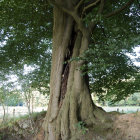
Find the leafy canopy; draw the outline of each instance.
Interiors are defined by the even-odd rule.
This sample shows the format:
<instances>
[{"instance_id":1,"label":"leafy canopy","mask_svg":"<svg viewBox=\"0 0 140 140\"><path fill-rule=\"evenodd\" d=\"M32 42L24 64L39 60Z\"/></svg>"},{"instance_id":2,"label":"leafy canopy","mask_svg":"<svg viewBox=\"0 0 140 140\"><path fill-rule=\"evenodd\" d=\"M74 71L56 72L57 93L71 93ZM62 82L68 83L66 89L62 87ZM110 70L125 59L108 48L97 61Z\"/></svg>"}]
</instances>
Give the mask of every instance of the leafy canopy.
<instances>
[{"instance_id":1,"label":"leafy canopy","mask_svg":"<svg viewBox=\"0 0 140 140\"><path fill-rule=\"evenodd\" d=\"M123 1L119 0L117 1L105 1L105 7L102 14L97 14L98 8L100 6L88 10L82 15L85 26L88 26L89 22L93 20L97 22L96 28L94 32L91 37L89 50L84 53L82 58L74 58L74 60L85 59L88 63L88 73L90 77L90 89L95 92L100 98L104 99L104 94L106 98L107 97L114 96L113 100L116 101L121 99L131 94L136 90L139 90L138 85L138 68L135 67L126 53L133 53L133 49L136 45L140 44L139 29L140 25L139 18L138 3L134 1L130 8L126 8L126 9L112 16L111 17L111 12L121 8L124 4L128 2L127 0ZM6 75L12 73L16 73L19 77L20 81L27 79L32 82L32 86L39 88L44 87L49 83L51 60L52 28L53 24L52 23L53 15L52 8L49 3L45 0L36 0L32 1L28 0L24 1L20 0L1 0L0 3L0 59L2 63L0 65L0 77L2 81L5 76L2 75ZM35 68L35 70L25 76L23 69L26 64ZM81 8L87 5L89 1L85 0L82 5ZM87 69L87 64L80 69Z\"/></svg>"}]
</instances>

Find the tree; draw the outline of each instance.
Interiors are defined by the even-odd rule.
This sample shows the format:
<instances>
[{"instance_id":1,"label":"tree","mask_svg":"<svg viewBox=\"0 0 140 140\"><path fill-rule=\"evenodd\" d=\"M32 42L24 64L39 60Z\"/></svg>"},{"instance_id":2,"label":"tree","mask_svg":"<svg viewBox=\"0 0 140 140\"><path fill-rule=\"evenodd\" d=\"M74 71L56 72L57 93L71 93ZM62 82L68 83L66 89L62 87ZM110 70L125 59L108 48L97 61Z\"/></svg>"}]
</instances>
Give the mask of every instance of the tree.
<instances>
[{"instance_id":1,"label":"tree","mask_svg":"<svg viewBox=\"0 0 140 140\"><path fill-rule=\"evenodd\" d=\"M83 56L84 52L88 49L90 42L91 34L95 34L98 27L99 27L99 23L103 22L101 18L106 18L113 17L110 22L114 20L114 16L119 13L121 16L125 15L122 11L133 2L129 1L120 8L119 2L116 10L107 14L107 10L111 9L114 3L103 1L90 1L91 3L82 0L80 1L64 1L66 2L58 1L51 1L54 7L54 18L53 41L52 64L51 75L50 88L51 86L50 93L51 97L49 107L47 114L47 120L45 124L47 133L45 139L53 140L58 139L66 140L69 139L81 139L76 137L76 125L79 121L83 121L87 126L92 126L94 127L97 121L101 122L97 125L102 125L107 121L106 114L102 109L96 107L91 100L89 86L88 75L86 74L82 76L83 71L80 69L82 66L87 64L87 62L83 60L69 62L71 58L79 58ZM64 62L67 62L64 66Z\"/></svg>"},{"instance_id":2,"label":"tree","mask_svg":"<svg viewBox=\"0 0 140 140\"><path fill-rule=\"evenodd\" d=\"M5 105L5 99L6 101L5 97L6 98L5 94L6 95L2 87L0 90L0 104L2 105L3 111L3 121L5 121L6 112Z\"/></svg>"},{"instance_id":3,"label":"tree","mask_svg":"<svg viewBox=\"0 0 140 140\"><path fill-rule=\"evenodd\" d=\"M3 87L0 87L0 105L2 105L3 111L3 122L5 122L7 118L6 117L6 105L7 107L7 114L8 112L8 105L11 104L13 105L18 104L21 100L19 93L16 91L9 91L9 88L8 90L7 85L3 85ZM14 101L13 99L14 97Z\"/></svg>"},{"instance_id":4,"label":"tree","mask_svg":"<svg viewBox=\"0 0 140 140\"><path fill-rule=\"evenodd\" d=\"M80 135L76 135L78 131L76 124L83 122L88 127L93 127L95 133L96 128L106 124L110 117L101 109L96 106L92 101L90 94L88 70L88 60L86 60L84 56L86 51L88 51L89 47L95 48L96 45L106 48L109 48L108 54L114 56L112 53L117 52L116 56L119 54L126 52L131 52L134 45L139 43L137 35L139 30L137 19L138 18L137 5L133 0L127 1L116 1L93 0L89 1L85 0L77 1L79 0L63 1L57 1L50 0L50 2L53 7L54 18L53 37L52 62L50 84L50 100L49 107L44 125L45 127L45 139L54 140L63 139L61 140L76 139L80 139ZM45 23L50 23L50 18L52 13L52 9L46 1L33 1L35 2L27 1L24 5L22 1L8 1L4 0L3 12L6 16L3 16L2 20L5 21L7 14L11 20L5 26L4 22L1 22L2 31L2 40L6 40L7 42L6 46L10 47L15 44L19 47L15 47L12 54L7 51L11 50L4 47L2 50L6 50L12 63L3 66L5 67L13 64L11 67L21 66L24 62L32 63L37 61L42 51L38 52L40 46L40 42L46 37L50 38L46 32L49 25ZM8 57L2 57L5 62ZM23 52L26 52L26 57L24 57ZM129 8L128 8L133 2L135 3ZM15 52L17 52L17 56L15 58ZM81 69L84 65L85 69ZM31 17L34 15L35 18ZM41 21L43 18L44 22ZM39 20L35 19L39 18Z\"/></svg>"}]
</instances>

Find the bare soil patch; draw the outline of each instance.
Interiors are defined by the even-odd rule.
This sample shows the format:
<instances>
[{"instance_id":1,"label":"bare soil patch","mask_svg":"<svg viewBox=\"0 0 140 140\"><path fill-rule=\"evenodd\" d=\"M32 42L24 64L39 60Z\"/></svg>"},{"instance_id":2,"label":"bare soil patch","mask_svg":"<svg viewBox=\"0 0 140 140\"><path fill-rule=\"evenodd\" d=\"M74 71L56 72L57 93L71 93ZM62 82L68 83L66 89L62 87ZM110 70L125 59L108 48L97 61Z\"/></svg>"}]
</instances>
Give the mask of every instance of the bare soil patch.
<instances>
[{"instance_id":1,"label":"bare soil patch","mask_svg":"<svg viewBox=\"0 0 140 140\"><path fill-rule=\"evenodd\" d=\"M140 140L140 112L136 112L138 113L128 114L116 115L114 121L114 130L117 140Z\"/></svg>"},{"instance_id":2,"label":"bare soil patch","mask_svg":"<svg viewBox=\"0 0 140 140\"><path fill-rule=\"evenodd\" d=\"M140 140L140 112L131 114L122 114L115 112L111 112L110 115L113 121L112 122L110 126L106 129L103 128L103 126L100 126L100 127L96 129L97 128L91 129L93 128L89 128L90 132L89 130L86 134L80 136L80 139L71 139L74 140ZM6 137L0 138L0 140L43 140L44 138L44 131L41 126L45 116L45 114L42 115L40 115L34 120L35 122L35 127L37 128L38 132L38 134L30 134L30 127L29 127L25 129L26 130L22 129L22 133L20 135L19 133L20 132L21 128L17 129L17 124L10 128L10 131L8 127L6 128L0 129L0 134L7 132L11 132L12 134L8 134L4 136ZM27 121L27 120L22 122L25 122L24 127ZM21 122L19 123L20 125L21 123ZM12 135L12 137L10 136Z\"/></svg>"}]
</instances>

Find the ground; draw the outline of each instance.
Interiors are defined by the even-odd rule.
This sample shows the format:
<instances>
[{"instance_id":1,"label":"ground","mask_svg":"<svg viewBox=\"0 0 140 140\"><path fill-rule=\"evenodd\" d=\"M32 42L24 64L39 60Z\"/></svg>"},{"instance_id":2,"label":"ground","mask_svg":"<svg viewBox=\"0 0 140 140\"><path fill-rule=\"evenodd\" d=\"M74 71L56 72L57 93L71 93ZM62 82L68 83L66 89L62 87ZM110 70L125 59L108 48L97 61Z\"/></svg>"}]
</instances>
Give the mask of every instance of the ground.
<instances>
[{"instance_id":1,"label":"ground","mask_svg":"<svg viewBox=\"0 0 140 140\"><path fill-rule=\"evenodd\" d=\"M138 112L136 113L130 114L116 115L114 119L114 126L115 130L119 130L120 134L121 135L117 136L118 140L140 140L140 112Z\"/></svg>"},{"instance_id":2,"label":"ground","mask_svg":"<svg viewBox=\"0 0 140 140\"><path fill-rule=\"evenodd\" d=\"M129 114L122 114L114 111L109 113L113 121L113 122L110 129L110 125L107 130L104 130L107 132L100 132L105 129L101 125L98 130L97 128L95 131L93 129L89 128L86 129L86 128L79 130L79 133L81 133L81 135L80 139L71 139L74 140L140 140L140 112ZM43 136L43 132L41 130L39 134L38 132L37 139L35 140L42 140ZM104 136L103 138L103 134L105 136L106 134L106 139ZM95 133L94 135L94 139L93 137L93 133ZM79 134L78 135L79 137Z\"/></svg>"},{"instance_id":3,"label":"ground","mask_svg":"<svg viewBox=\"0 0 140 140\"><path fill-rule=\"evenodd\" d=\"M79 129L79 133L81 133L81 135L80 140L140 140L140 112L129 114L122 114L114 111L114 112L109 113L113 121L111 128L108 128L107 132L104 133L106 133L108 138L102 137L102 134L105 132L99 132L101 131L96 129L96 134L95 131L93 129L84 127L81 129ZM11 128L10 131L12 134L14 131L14 136L16 137L12 137L9 135L11 135L10 133L4 137L0 137L0 139L1 140L35 140L35 138L34 134L31 134L27 132L32 129L29 127L27 127L24 131L22 126L22 129L23 137L19 137L20 128L18 128L18 133L16 134L15 132L17 131L16 129L17 123L15 123L14 126L10 127ZM43 121L43 116L44 118L45 114L41 115L38 115L38 116L35 122L36 122L36 128L38 125L38 131L40 128L40 130L36 137L36 140L43 140L44 135L43 131L40 127ZM6 128L1 128L0 131L0 136L6 132L8 131L9 133L9 129L8 127ZM20 125L24 123L24 127L26 127L26 125L28 122L28 120L21 121L17 124ZM91 138L93 135L92 133L95 133L95 136ZM80 139L76 139L74 140L78 140ZM103 126L99 127L100 128ZM34 139L33 138L34 136Z\"/></svg>"},{"instance_id":4,"label":"ground","mask_svg":"<svg viewBox=\"0 0 140 140\"><path fill-rule=\"evenodd\" d=\"M19 118L12 119L4 124L1 124L0 127L0 140L33 140L34 137L38 132L40 130L46 114L46 112L44 111L40 113L34 113L31 118L33 119L31 119L27 116L26 116Z\"/></svg>"}]
</instances>

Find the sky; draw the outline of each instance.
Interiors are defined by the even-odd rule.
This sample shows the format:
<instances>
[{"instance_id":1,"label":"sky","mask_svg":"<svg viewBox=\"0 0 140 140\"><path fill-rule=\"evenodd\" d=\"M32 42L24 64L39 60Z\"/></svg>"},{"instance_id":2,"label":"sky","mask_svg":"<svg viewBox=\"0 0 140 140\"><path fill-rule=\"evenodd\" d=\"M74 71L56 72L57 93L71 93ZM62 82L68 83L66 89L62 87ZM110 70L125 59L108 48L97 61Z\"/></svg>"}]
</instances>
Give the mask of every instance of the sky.
<instances>
[{"instance_id":1,"label":"sky","mask_svg":"<svg viewBox=\"0 0 140 140\"><path fill-rule=\"evenodd\" d=\"M13 82L15 87L16 87L16 89L20 90L21 89L21 85L19 85L18 80L18 76L16 75L10 75L9 78L8 82ZM24 73L23 74L25 75L31 72L36 68L29 66L28 67L25 63L24 68Z\"/></svg>"},{"instance_id":2,"label":"sky","mask_svg":"<svg viewBox=\"0 0 140 140\"><path fill-rule=\"evenodd\" d=\"M131 55L127 53L127 54L133 61L133 62L135 65L140 67L140 45L134 48L134 52L136 53L136 56ZM139 61L134 60L136 59L139 59Z\"/></svg>"}]
</instances>

